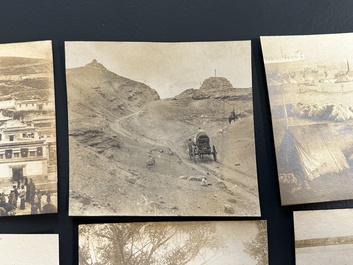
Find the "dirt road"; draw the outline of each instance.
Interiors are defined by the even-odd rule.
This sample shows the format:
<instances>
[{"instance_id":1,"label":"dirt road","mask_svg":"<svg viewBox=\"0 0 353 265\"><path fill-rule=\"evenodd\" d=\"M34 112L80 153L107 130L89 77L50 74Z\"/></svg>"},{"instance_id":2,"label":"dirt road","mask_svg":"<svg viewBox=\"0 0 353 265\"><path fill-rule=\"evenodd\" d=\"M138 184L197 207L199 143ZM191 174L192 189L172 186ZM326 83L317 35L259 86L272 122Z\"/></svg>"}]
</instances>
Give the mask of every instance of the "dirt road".
<instances>
[{"instance_id":1,"label":"dirt road","mask_svg":"<svg viewBox=\"0 0 353 265\"><path fill-rule=\"evenodd\" d=\"M220 152L218 162L213 161L213 156L205 156L202 160L197 156L195 164L189 157L187 147L187 139L193 136L193 132L197 131L196 126L188 126L175 121L162 121L163 125L147 115L143 110L138 112L121 117L111 124L111 128L118 134L131 140L135 141L139 145L149 145L160 150L167 150L180 160L179 166L185 174L183 176L173 175L174 180L179 180L179 177L191 178L197 176L207 178L208 190L215 194L216 199L224 202L223 204L218 202L214 208L235 208L234 214L239 215L256 215L257 211L254 209L254 205L258 204L257 177L247 173L240 168L238 164L233 165L229 164L222 149L217 152ZM213 127L207 125L210 138L215 140L215 142L220 142L223 137L219 132L219 129L213 125ZM164 161L164 165L160 160L159 167L174 167L173 162ZM222 125L222 133L227 132L230 125ZM237 205L227 206L227 201L236 202ZM193 190L195 196L203 196ZM149 176L149 181L152 181L153 176ZM199 183L199 190L203 189ZM159 174L153 171L154 175ZM213 208L208 205L207 208ZM163 198L167 197L163 195Z\"/></svg>"}]
</instances>

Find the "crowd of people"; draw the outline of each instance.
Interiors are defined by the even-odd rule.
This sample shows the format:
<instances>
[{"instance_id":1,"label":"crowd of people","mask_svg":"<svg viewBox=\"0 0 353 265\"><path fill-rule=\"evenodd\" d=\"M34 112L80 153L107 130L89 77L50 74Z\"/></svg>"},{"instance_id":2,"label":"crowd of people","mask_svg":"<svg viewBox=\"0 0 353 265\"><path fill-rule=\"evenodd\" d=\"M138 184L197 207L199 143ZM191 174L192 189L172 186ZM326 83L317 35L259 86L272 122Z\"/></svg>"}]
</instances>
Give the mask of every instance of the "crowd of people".
<instances>
[{"instance_id":1,"label":"crowd of people","mask_svg":"<svg viewBox=\"0 0 353 265\"><path fill-rule=\"evenodd\" d=\"M12 189L10 190L9 194L5 194L4 192L0 194L0 216L11 216L21 212L26 212L29 214L52 213L56 213L56 208L51 202L51 195L50 191L42 191L36 188L36 186L32 178L28 180L25 176L23 181L17 183L17 185L13 185ZM43 196L46 196L46 203L42 208L42 203L44 198L42 199Z\"/></svg>"}]
</instances>

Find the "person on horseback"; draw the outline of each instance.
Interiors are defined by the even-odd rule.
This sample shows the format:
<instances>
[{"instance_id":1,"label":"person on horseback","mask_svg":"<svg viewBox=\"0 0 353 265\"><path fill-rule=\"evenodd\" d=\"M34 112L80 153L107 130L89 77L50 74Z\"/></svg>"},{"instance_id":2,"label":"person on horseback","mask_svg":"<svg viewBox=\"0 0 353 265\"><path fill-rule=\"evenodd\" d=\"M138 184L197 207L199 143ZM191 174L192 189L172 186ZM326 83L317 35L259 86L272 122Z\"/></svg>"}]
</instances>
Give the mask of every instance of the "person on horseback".
<instances>
[{"instance_id":1,"label":"person on horseback","mask_svg":"<svg viewBox=\"0 0 353 265\"><path fill-rule=\"evenodd\" d=\"M238 116L236 114L234 108L231 112L231 113L228 119L229 123L231 123L231 121L234 121L238 119Z\"/></svg>"}]
</instances>

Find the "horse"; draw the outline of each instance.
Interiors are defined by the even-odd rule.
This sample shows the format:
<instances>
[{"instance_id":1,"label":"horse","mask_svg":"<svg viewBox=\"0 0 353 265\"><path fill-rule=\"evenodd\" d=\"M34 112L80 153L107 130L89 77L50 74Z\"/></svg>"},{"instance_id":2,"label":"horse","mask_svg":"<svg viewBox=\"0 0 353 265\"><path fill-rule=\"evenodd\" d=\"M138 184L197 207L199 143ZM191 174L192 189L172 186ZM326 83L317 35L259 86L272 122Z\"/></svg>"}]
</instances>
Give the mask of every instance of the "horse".
<instances>
[{"instance_id":1,"label":"horse","mask_svg":"<svg viewBox=\"0 0 353 265\"><path fill-rule=\"evenodd\" d=\"M234 113L236 112L232 112L228 118L229 124L230 122L230 125L233 120L235 122L238 118L238 116Z\"/></svg>"}]
</instances>

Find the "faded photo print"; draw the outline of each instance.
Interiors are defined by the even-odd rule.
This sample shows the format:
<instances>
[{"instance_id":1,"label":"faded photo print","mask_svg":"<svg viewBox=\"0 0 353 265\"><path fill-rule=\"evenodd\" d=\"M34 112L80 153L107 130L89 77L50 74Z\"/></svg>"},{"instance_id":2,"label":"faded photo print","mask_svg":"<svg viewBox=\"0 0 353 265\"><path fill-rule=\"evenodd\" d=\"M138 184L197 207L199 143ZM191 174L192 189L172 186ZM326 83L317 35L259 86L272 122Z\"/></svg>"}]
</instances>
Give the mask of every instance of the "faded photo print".
<instances>
[{"instance_id":1,"label":"faded photo print","mask_svg":"<svg viewBox=\"0 0 353 265\"><path fill-rule=\"evenodd\" d=\"M70 175L70 215L100 215L237 216L260 216L255 151L251 73L251 54L249 41L229 42L166 43L100 42L66 42L66 71L69 119Z\"/></svg>"},{"instance_id":2,"label":"faded photo print","mask_svg":"<svg viewBox=\"0 0 353 265\"><path fill-rule=\"evenodd\" d=\"M31 264L40 265L59 265L59 236L56 234L0 234L0 244L1 264L8 265L33 265Z\"/></svg>"},{"instance_id":3,"label":"faded photo print","mask_svg":"<svg viewBox=\"0 0 353 265\"><path fill-rule=\"evenodd\" d=\"M313 264L320 264L324 265L335 264L351 264L353 257L353 224L352 220L353 216L353 209L339 209L335 210L326 210L308 211L294 212L295 241L296 265Z\"/></svg>"},{"instance_id":4,"label":"faded photo print","mask_svg":"<svg viewBox=\"0 0 353 265\"><path fill-rule=\"evenodd\" d=\"M266 221L228 221L216 222L185 222L131 223L88 224L79 226L79 265L101 265L150 264L183 264L188 265L210 264L234 265L239 264L268 265L267 230Z\"/></svg>"},{"instance_id":5,"label":"faded photo print","mask_svg":"<svg viewBox=\"0 0 353 265\"><path fill-rule=\"evenodd\" d=\"M333 34L331 35L285 36L277 37L261 37L271 111L282 205L298 204L329 201L353 199L353 173L352 168L353 162L353 106L352 102L353 90L353 58L352 53L353 34Z\"/></svg>"},{"instance_id":6,"label":"faded photo print","mask_svg":"<svg viewBox=\"0 0 353 265\"><path fill-rule=\"evenodd\" d=\"M0 216L27 215L57 213L57 174L55 109L52 46L51 41L32 42L5 44L0 44L0 180Z\"/></svg>"}]
</instances>

